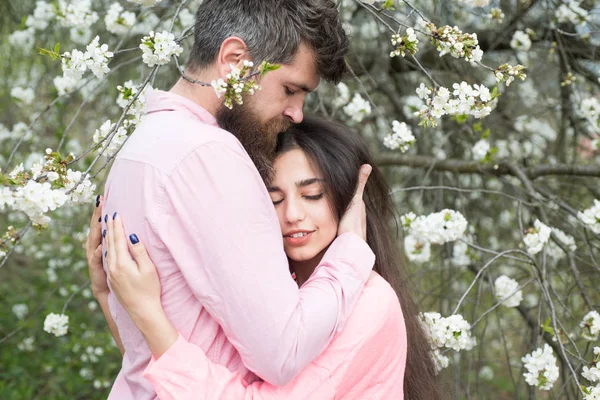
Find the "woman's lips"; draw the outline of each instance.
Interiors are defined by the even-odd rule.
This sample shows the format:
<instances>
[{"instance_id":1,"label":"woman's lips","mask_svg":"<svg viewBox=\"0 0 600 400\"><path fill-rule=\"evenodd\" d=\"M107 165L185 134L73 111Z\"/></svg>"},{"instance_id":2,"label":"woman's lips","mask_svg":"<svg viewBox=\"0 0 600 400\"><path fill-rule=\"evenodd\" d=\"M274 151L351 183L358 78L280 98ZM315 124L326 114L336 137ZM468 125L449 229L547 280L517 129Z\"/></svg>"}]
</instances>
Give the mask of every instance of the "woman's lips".
<instances>
[{"instance_id":1,"label":"woman's lips","mask_svg":"<svg viewBox=\"0 0 600 400\"><path fill-rule=\"evenodd\" d=\"M311 232L301 232L303 236L295 237L292 236L298 236L298 232L292 235L288 235L284 236L284 240L286 244L293 246L301 246L307 243L310 239L311 238L314 231L309 231Z\"/></svg>"}]
</instances>

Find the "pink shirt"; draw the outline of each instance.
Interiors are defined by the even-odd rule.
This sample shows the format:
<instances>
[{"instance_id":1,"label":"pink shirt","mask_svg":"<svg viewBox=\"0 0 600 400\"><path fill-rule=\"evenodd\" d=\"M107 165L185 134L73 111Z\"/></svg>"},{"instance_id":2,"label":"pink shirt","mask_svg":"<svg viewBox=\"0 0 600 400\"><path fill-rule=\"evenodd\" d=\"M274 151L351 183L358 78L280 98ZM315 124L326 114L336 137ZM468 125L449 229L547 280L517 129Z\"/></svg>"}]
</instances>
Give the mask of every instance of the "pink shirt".
<instances>
[{"instance_id":1,"label":"pink shirt","mask_svg":"<svg viewBox=\"0 0 600 400\"><path fill-rule=\"evenodd\" d=\"M404 321L398 298L389 284L378 275L369 280L343 331L336 337L319 357L305 368L294 380L282 387L256 381L249 385L240 374L234 373L222 366L211 362L200 348L186 341L181 335L177 342L157 360L153 359L143 376L152 382L161 400L201 400L280 399L291 400L312 399L317 400L336 399L355 400L378 399L403 399L403 384L407 350L407 342Z\"/></svg>"},{"instance_id":2,"label":"pink shirt","mask_svg":"<svg viewBox=\"0 0 600 400\"><path fill-rule=\"evenodd\" d=\"M209 359L239 374L248 382L255 381L257 375L276 385L283 385L319 355L345 323L373 266L374 256L367 244L354 234L343 234L333 242L310 281L300 291L290 276L278 222L272 203L259 174L242 146L234 136L218 127L214 117L193 101L168 92L155 91L147 95L147 115L116 157L106 184L103 212L111 217L115 211L122 215L127 233L136 233L145 243L159 273L162 287L161 300L166 313L177 330L187 339L201 348ZM125 348L122 367L108 399L155 399L156 395L151 384L141 376L152 357L142 335L112 293L109 305Z\"/></svg>"}]
</instances>

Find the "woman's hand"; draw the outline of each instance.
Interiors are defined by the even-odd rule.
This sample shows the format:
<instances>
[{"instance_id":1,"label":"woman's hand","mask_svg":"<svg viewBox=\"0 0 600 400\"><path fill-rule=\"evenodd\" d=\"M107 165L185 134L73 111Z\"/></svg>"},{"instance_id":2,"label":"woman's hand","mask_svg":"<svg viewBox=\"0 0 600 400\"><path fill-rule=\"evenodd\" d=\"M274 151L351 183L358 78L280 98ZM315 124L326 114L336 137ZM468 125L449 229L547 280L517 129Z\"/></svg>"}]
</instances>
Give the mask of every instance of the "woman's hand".
<instances>
[{"instance_id":1,"label":"woman's hand","mask_svg":"<svg viewBox=\"0 0 600 400\"><path fill-rule=\"evenodd\" d=\"M155 357L159 357L178 339L178 334L164 313L160 299L161 288L158 273L146 250L144 245L134 233L129 236L129 249L121 218L116 212L112 217L105 216L107 228L106 241L106 251L105 255L108 268L108 278L113 292L144 336L149 347Z\"/></svg>"},{"instance_id":2,"label":"woman's hand","mask_svg":"<svg viewBox=\"0 0 600 400\"><path fill-rule=\"evenodd\" d=\"M144 245L134 233L128 237L131 245L129 250L121 218L116 212L113 216L105 216L107 229L106 239L106 251L105 255L108 269L108 278L113 292L121 304L133 318L139 316L162 309L160 302L160 283L157 271L146 250Z\"/></svg>"},{"instance_id":3,"label":"woman's hand","mask_svg":"<svg viewBox=\"0 0 600 400\"><path fill-rule=\"evenodd\" d=\"M88 263L88 271L90 276L92 293L96 299L108 297L109 289L107 282L107 276L103 268L102 261L102 233L101 214L103 197L99 195L96 201L96 205L90 221L90 230L87 237L86 244L86 256Z\"/></svg>"}]
</instances>

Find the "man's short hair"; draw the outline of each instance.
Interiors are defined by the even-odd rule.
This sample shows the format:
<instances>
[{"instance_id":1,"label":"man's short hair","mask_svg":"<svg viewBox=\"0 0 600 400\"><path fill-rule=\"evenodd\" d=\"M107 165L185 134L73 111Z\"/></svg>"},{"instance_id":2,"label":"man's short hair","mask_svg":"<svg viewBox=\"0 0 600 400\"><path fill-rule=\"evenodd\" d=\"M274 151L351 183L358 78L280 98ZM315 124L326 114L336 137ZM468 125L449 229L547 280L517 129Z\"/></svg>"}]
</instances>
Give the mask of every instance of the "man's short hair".
<instances>
[{"instance_id":1,"label":"man's short hair","mask_svg":"<svg viewBox=\"0 0 600 400\"><path fill-rule=\"evenodd\" d=\"M263 61L280 64L291 63L300 43L306 43L314 52L317 70L322 79L338 83L346 71L345 57L349 47L349 40L342 26L336 4L331 0L204 0L197 10L195 26L195 40L187 67L191 70L201 69L210 65L216 58L224 40L234 35L245 41L252 61L257 65Z\"/></svg>"}]
</instances>

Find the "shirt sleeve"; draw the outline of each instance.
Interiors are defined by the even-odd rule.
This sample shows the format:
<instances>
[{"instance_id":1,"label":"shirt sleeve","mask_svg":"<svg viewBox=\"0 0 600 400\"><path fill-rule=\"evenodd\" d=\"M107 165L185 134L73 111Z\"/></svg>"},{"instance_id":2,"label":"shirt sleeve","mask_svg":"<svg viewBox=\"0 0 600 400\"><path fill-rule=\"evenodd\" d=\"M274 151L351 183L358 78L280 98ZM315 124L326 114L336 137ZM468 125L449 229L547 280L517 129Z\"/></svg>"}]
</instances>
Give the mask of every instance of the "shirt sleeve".
<instances>
[{"instance_id":1,"label":"shirt sleeve","mask_svg":"<svg viewBox=\"0 0 600 400\"><path fill-rule=\"evenodd\" d=\"M334 240L310 279L299 289L291 278L277 217L263 182L247 154L228 143L210 142L192 151L171 173L162 197L158 199L159 209L149 221L174 258L189 286L204 307L221 326L228 339L238 351L246 367L268 382L280 386L288 382L321 353L333 337L344 325L374 265L374 254L365 242L355 234L345 233Z\"/></svg>"},{"instance_id":2,"label":"shirt sleeve","mask_svg":"<svg viewBox=\"0 0 600 400\"><path fill-rule=\"evenodd\" d=\"M224 399L247 400L268 400L283 399L287 400L324 399L333 399L335 395L335 390L329 378L329 372L318 365L310 364L289 383L281 387L277 387L266 382L257 381L251 384L246 383L239 373L232 372L225 367L210 361L199 347L188 342L180 335L177 341L158 359L153 358L144 373L144 377L152 384L160 400L220 400Z\"/></svg>"}]
</instances>

